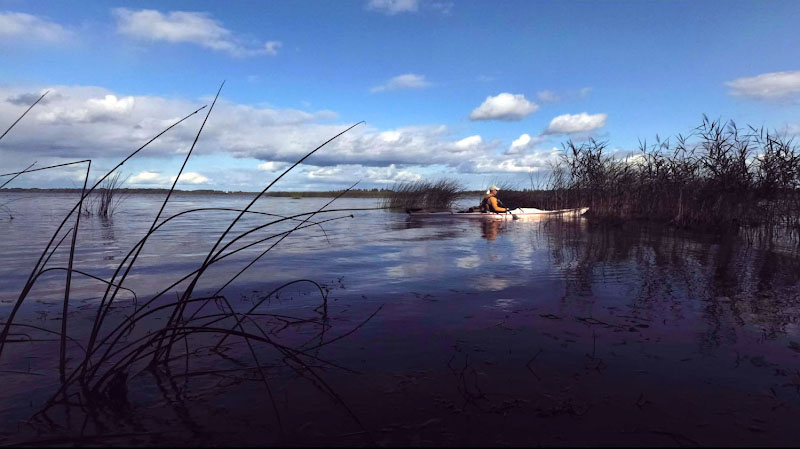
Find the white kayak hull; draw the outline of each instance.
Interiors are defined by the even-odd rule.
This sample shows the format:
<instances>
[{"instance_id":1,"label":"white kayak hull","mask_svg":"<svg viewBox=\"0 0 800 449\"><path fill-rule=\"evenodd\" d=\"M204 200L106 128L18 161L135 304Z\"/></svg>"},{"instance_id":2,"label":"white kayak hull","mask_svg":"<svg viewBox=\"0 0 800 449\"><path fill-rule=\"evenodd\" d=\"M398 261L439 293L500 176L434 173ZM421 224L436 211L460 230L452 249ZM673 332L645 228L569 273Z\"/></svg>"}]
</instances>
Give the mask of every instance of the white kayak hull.
<instances>
[{"instance_id":1,"label":"white kayak hull","mask_svg":"<svg viewBox=\"0 0 800 449\"><path fill-rule=\"evenodd\" d=\"M533 208L518 208L510 210L508 213L482 213L478 212L466 213L461 213L453 211L431 212L409 212L410 216L414 217L435 218L467 218L497 220L516 220L530 218L536 218L549 216L572 217L576 217L584 214L590 209L587 207L581 208L554 210L544 210Z\"/></svg>"}]
</instances>

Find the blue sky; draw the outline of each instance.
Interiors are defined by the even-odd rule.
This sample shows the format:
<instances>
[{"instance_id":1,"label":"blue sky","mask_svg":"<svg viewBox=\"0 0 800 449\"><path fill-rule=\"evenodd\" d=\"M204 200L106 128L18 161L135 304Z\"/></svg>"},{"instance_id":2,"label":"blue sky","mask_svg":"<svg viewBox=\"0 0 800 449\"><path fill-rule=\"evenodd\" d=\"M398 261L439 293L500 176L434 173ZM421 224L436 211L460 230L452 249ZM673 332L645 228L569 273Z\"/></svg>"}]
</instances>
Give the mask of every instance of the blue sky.
<instances>
[{"instance_id":1,"label":"blue sky","mask_svg":"<svg viewBox=\"0 0 800 449\"><path fill-rule=\"evenodd\" d=\"M394 182L451 176L470 189L504 181L529 186L529 172L544 176L566 140L600 139L621 156L636 150L639 140L689 133L703 115L800 134L799 1L504 1L388 0L229 2L205 1L183 2L52 2L0 0L0 129L8 126L41 91L51 92L0 144L0 167L5 171L90 157L99 171L108 168L170 123L211 100L222 79L227 84L179 184L179 189L259 190L290 163L351 124L366 121L318 153L280 183L279 190L340 188L360 179L362 188L390 187ZM176 128L122 168L130 186L161 187L170 184L203 118L198 115ZM78 168L32 174L14 181L15 186L79 186Z\"/></svg>"}]
</instances>

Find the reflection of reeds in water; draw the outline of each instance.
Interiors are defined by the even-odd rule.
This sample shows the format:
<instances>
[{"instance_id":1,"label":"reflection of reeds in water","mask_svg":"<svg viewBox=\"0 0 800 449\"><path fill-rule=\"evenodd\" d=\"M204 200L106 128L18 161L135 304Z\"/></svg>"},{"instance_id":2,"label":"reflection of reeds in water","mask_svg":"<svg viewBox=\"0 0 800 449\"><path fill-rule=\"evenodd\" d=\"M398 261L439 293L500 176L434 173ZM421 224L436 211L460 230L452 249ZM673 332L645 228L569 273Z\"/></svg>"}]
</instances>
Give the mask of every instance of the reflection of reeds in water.
<instances>
[{"instance_id":1,"label":"reflection of reeds in water","mask_svg":"<svg viewBox=\"0 0 800 449\"><path fill-rule=\"evenodd\" d=\"M281 422L265 368L254 345L261 344L274 350L279 360L299 375L310 379L341 404L360 426L358 419L320 376L316 366L337 366L319 357L319 349L347 335L325 340L325 332L330 328L327 317L327 288L311 280L292 281L263 296L246 312L237 311L221 291L279 243L294 232L353 215L311 221L318 214L338 211L326 208L336 199L347 193L349 188L315 211L286 217L249 210L254 203L283 176L329 142L358 125L353 125L312 150L276 178L243 209L217 208L201 208L179 212L160 221L162 213L216 103L218 92L171 187L148 231L128 253L108 281L72 267L80 216L87 198L102 185L96 209L102 216L112 214L115 203L114 191L121 183L115 171L154 140L204 108L200 108L167 128L132 153L88 189L85 185L78 202L64 218L43 251L5 321L0 334L0 357L7 344L26 343L14 337L19 330L58 335L60 344L58 369L60 386L39 415L47 421L47 412L57 405L73 407L76 397L81 410L93 416L106 405L127 402L126 385L129 374L138 369L169 372L174 366L186 364L202 350L212 348L224 359L225 347L221 346L227 338L233 337L245 342L252 360L250 368L257 371L270 399L279 427ZM148 238L176 217L211 210L227 210L237 214L213 246L198 268L140 304L132 289L123 286ZM60 332L38 326L15 322L15 318L40 276L51 271L66 271L66 278ZM73 274L85 275L106 285L87 339L83 342L70 335L69 317L70 279ZM287 287L299 283L309 283L320 293L320 303L313 316L297 317L266 314L258 307ZM210 295L194 295L194 289L201 277L210 267L231 255L266 242L268 247ZM318 327L316 342L306 341L301 347L282 344L277 331L269 330L269 319L282 323L282 327L304 325ZM245 213L271 217L271 221L244 231L222 244ZM120 289L133 293L135 301L133 312L124 318L111 320ZM72 238L68 267L47 267L50 258L70 234ZM292 224L291 229L270 233L254 242L241 244L241 239L280 224ZM174 300L169 300L166 295L179 286L183 292ZM61 233L67 222L74 214L76 226ZM30 166L25 171L11 174L15 176L32 171ZM209 341L208 336L218 337L217 341ZM50 169L58 166L35 169Z\"/></svg>"},{"instance_id":2,"label":"reflection of reeds in water","mask_svg":"<svg viewBox=\"0 0 800 449\"><path fill-rule=\"evenodd\" d=\"M448 179L442 179L435 181L420 180L402 183L398 184L388 196L382 199L382 206L391 209L414 210L432 210L449 209L457 198L463 189L457 181Z\"/></svg>"}]
</instances>

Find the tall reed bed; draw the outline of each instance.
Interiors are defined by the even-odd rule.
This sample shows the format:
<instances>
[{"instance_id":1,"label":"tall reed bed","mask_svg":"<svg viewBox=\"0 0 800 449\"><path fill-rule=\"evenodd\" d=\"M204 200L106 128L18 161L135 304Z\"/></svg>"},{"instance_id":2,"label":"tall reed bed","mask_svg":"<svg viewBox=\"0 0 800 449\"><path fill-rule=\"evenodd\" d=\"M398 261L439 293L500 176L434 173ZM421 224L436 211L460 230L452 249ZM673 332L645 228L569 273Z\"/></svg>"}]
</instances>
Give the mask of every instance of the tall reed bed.
<instances>
[{"instance_id":1,"label":"tall reed bed","mask_svg":"<svg viewBox=\"0 0 800 449\"><path fill-rule=\"evenodd\" d=\"M416 211L423 210L441 210L451 208L463 190L458 181L450 179L441 179L436 181L420 180L402 183L398 184L386 197L382 199L381 206L390 209L412 210Z\"/></svg>"},{"instance_id":2,"label":"tall reed bed","mask_svg":"<svg viewBox=\"0 0 800 449\"><path fill-rule=\"evenodd\" d=\"M639 219L669 223L684 227L704 228L777 227L800 229L800 153L792 138L752 127L742 130L732 121L710 120L704 116L702 123L688 135L662 141L658 137L654 143L641 142L637 153L622 158L608 154L608 143L591 140L581 143L566 141L561 159L553 167L545 190L504 190L498 195L506 201L548 209L589 206L591 216L608 220L624 220Z\"/></svg>"},{"instance_id":3,"label":"tall reed bed","mask_svg":"<svg viewBox=\"0 0 800 449\"><path fill-rule=\"evenodd\" d=\"M0 364L10 345L36 345L47 341L43 336L56 336L59 344L57 370L58 387L36 418L42 423L50 423L49 415L56 407L75 408L94 420L105 410L127 403L127 383L130 376L142 372L150 372L157 377L182 368L190 376L189 361L203 354L225 361L231 358L224 354L232 341L244 343L251 358L240 370L255 372L263 385L279 430L283 430L268 371L277 365L285 367L310 380L337 401L359 426L360 421L321 376L321 368L347 369L321 358L320 349L354 332L363 322L347 332L331 337L331 326L327 316L327 287L309 279L291 281L262 296L247 310L237 310L224 295L224 289L294 232L352 216L349 210L328 209L331 203L349 191L344 191L317 210L286 216L253 211L252 206L287 173L330 142L359 124L352 125L312 150L273 180L243 208L202 208L187 210L161 217L222 90L221 85L173 182L147 231L122 260L110 278L104 279L73 267L73 260L82 212L90 195L100 191L98 211L113 212L114 200L113 192L120 184L117 169L165 133L207 107L200 108L165 129L130 154L92 186L88 184L92 161L79 161L34 169L29 166L23 171L0 175L16 177L24 173L75 164L87 164L85 182L79 200L63 219L42 251L23 288L0 325ZM145 300L136 297L135 286L126 281L149 238L180 216L217 210L232 212L235 216L197 268ZM27 302L38 279L45 273L65 274L64 294L59 329L17 321L17 314ZM286 288L298 284L311 285L319 294L319 303L310 316L288 316L267 313L264 305ZM84 323L71 322L70 285L73 275L89 277L103 285L104 290L87 333ZM253 259L210 294L196 294L195 289L203 274L224 259L251 248L263 248ZM282 341L281 334L286 327L311 326L318 330L313 338L298 345ZM68 266L48 266L52 255L59 250L67 237L71 237ZM246 214L264 217L265 223L245 229L234 228ZM114 312L128 293L133 295L133 309L122 318ZM265 362L265 350L273 352L269 362ZM332 213L338 216L319 219L314 217ZM66 228L72 217L74 226ZM28 338L18 338L23 332Z\"/></svg>"}]
</instances>

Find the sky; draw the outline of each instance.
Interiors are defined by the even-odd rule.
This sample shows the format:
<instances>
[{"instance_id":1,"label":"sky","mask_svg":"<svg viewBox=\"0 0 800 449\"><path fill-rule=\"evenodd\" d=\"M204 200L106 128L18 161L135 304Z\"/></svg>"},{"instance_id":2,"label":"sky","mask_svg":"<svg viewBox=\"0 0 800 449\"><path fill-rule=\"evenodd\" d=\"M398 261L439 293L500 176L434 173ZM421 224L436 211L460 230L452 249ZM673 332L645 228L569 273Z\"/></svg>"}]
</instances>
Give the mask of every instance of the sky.
<instances>
[{"instance_id":1,"label":"sky","mask_svg":"<svg viewBox=\"0 0 800 449\"><path fill-rule=\"evenodd\" d=\"M800 1L479 1L475 0L199 1L89 1L73 2L0 0L0 132L4 131L45 91L47 96L0 141L0 169L3 173L75 160L92 159L92 181L171 124L212 101L221 83L225 84L178 183L178 188L259 191L312 149L354 124L364 122L331 142L279 181L274 190L333 190L359 182L356 188L390 188L398 182L450 178L470 190L501 182L525 188L540 184L568 141L581 142L591 138L608 144L609 152L622 157L639 151L640 142L689 133L707 117L770 129L791 137L800 133ZM120 168L128 187L155 188L171 186L204 120L208 107L163 135ZM7 187L81 187L86 167L74 166L22 175Z\"/></svg>"}]
</instances>

